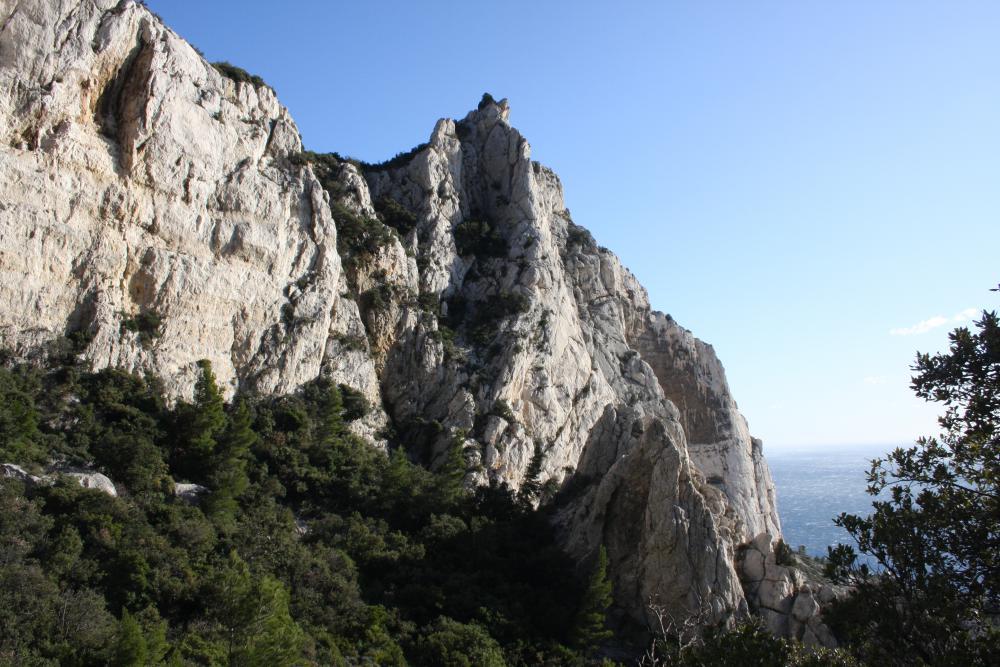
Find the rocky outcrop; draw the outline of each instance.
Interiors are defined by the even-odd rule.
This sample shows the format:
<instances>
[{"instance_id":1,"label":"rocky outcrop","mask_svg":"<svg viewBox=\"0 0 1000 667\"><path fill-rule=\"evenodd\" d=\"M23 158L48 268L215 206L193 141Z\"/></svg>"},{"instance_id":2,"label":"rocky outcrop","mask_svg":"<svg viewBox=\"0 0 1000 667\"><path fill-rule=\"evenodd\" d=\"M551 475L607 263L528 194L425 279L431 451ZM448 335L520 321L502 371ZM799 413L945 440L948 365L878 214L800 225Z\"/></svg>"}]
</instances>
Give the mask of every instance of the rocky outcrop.
<instances>
[{"instance_id":1,"label":"rocky outcrop","mask_svg":"<svg viewBox=\"0 0 1000 667\"><path fill-rule=\"evenodd\" d=\"M790 562L779 564L775 538L767 533L762 533L743 548L738 562L741 578L751 609L762 617L767 627L778 636L791 637L813 646L837 647L837 641L830 629L822 620L822 608L837 599L843 598L847 593L847 588L825 582L811 580Z\"/></svg>"},{"instance_id":2,"label":"rocky outcrop","mask_svg":"<svg viewBox=\"0 0 1000 667\"><path fill-rule=\"evenodd\" d=\"M0 3L0 136L5 149L0 155L0 302L4 304L0 327L6 343L23 350L70 329L92 337L86 354L97 364L158 372L176 396L191 392L198 359L208 359L230 394L239 386L267 392L289 391L320 373L328 356L341 353L330 333L351 328L353 304L341 304L341 263L336 248L336 231L324 193L311 170L290 166L288 156L302 151L298 130L270 88L228 80L143 7L131 1L63 1ZM342 360L332 368L339 380L367 392L377 405L377 386L369 363Z\"/></svg>"},{"instance_id":3,"label":"rocky outcrop","mask_svg":"<svg viewBox=\"0 0 1000 667\"><path fill-rule=\"evenodd\" d=\"M487 98L462 120L439 120L428 143L383 165L353 164L335 157L304 154L295 125L268 87L227 79L141 6L128 0L0 1L0 276L0 329L7 344L25 352L57 335L78 330L91 340L84 353L96 364L156 371L175 397L190 392L198 359L209 359L228 391L285 392L323 373L361 393L375 409L354 427L369 438L393 437L432 466L457 444L467 453L470 484L503 483L517 489L536 467L545 502L553 502L564 545L584 564L606 546L619 609L641 623L651 598L674 613L695 612L721 622L747 609L736 568L736 546L759 532L779 532L768 467L728 391L721 365L710 348L650 306L647 293L616 258L571 221L557 175L531 159L530 146L509 122L509 105Z\"/></svg>"},{"instance_id":4,"label":"rocky outcrop","mask_svg":"<svg viewBox=\"0 0 1000 667\"><path fill-rule=\"evenodd\" d=\"M200 497L210 491L207 487L193 483L174 483L174 495L186 502L193 504L197 503Z\"/></svg>"},{"instance_id":5,"label":"rocky outcrop","mask_svg":"<svg viewBox=\"0 0 1000 667\"><path fill-rule=\"evenodd\" d=\"M85 468L54 465L48 467L44 474L36 476L29 473L19 465L6 463L0 465L0 476L19 481L28 486L43 485L51 485L61 477L71 479L84 488L97 490L114 497L118 496L117 490L111 479L99 472Z\"/></svg>"}]
</instances>

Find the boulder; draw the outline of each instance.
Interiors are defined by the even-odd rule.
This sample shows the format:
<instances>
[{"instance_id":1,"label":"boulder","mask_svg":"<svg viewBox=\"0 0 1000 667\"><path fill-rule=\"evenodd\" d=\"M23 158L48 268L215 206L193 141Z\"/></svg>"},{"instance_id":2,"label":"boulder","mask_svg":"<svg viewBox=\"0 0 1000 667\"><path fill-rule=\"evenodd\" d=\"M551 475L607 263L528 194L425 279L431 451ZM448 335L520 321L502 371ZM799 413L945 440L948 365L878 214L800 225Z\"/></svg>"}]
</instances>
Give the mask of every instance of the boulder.
<instances>
[{"instance_id":1,"label":"boulder","mask_svg":"<svg viewBox=\"0 0 1000 667\"><path fill-rule=\"evenodd\" d=\"M189 503L197 503L201 495L207 493L209 489L201 485L193 483L175 483L174 488L174 495L179 498Z\"/></svg>"},{"instance_id":2,"label":"boulder","mask_svg":"<svg viewBox=\"0 0 1000 667\"><path fill-rule=\"evenodd\" d=\"M108 477L101 473L86 468L62 466L53 466L47 469L47 474L42 478L50 480L60 476L72 478L83 488L98 490L116 498L118 494L114 484Z\"/></svg>"}]
</instances>

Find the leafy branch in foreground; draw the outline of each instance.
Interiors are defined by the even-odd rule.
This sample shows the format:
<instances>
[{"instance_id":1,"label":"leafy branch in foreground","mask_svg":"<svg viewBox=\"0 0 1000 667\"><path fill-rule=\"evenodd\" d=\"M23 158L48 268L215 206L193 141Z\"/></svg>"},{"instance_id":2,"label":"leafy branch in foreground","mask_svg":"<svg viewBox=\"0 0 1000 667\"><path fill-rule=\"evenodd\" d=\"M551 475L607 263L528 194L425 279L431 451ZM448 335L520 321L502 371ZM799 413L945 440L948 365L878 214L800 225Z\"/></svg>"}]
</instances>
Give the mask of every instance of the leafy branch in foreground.
<instances>
[{"instance_id":1,"label":"leafy branch in foreground","mask_svg":"<svg viewBox=\"0 0 1000 667\"><path fill-rule=\"evenodd\" d=\"M920 438L914 447L896 449L885 457L874 460L868 473L868 492L875 497L887 492L888 499L873 501L873 512L868 518L842 513L835 521L854 537L861 552L873 556L880 566L876 572L857 562L854 549L844 546L829 549L828 575L856 586L854 594L827 612L828 624L867 661L889 664L990 664L1000 639L996 624L1000 615L1000 322L995 312L983 312L974 332L962 326L951 333L948 353L917 355L912 386L918 397L943 404L946 412L939 420L943 432L937 437Z\"/></svg>"}]
</instances>

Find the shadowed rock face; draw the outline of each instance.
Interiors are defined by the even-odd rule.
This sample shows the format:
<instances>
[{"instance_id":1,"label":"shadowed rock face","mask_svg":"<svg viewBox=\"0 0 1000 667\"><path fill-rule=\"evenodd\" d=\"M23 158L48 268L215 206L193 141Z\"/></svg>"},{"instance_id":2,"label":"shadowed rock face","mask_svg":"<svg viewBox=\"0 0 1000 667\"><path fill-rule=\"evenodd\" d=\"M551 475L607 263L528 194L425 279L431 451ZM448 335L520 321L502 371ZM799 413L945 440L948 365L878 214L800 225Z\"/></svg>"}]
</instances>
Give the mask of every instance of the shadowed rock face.
<instances>
[{"instance_id":1,"label":"shadowed rock face","mask_svg":"<svg viewBox=\"0 0 1000 667\"><path fill-rule=\"evenodd\" d=\"M780 524L776 508L774 484L762 452L762 442L751 437L748 426L729 391L724 370L712 347L696 338L667 315L653 311L636 321L629 334L629 341L653 369L666 397L679 408L691 458L710 483L723 491L740 522L744 539L763 533L780 535Z\"/></svg>"},{"instance_id":2,"label":"shadowed rock face","mask_svg":"<svg viewBox=\"0 0 1000 667\"><path fill-rule=\"evenodd\" d=\"M769 472L726 386L723 370L711 349L649 306L647 293L616 258L571 221L557 176L530 158L530 146L510 124L508 103L487 100L461 120L439 120L426 146L388 165L306 164L296 126L269 88L228 80L141 6L129 1L0 2L0 328L7 343L25 351L71 329L93 335L87 354L96 364L155 370L177 397L191 390L198 359L209 359L226 387L283 393L323 373L362 392L377 409L355 427L371 439L388 422L432 465L456 439L463 440L471 461L470 483L502 482L519 488L537 451L542 456L539 481L560 493L556 515L564 545L583 563L606 545L619 608L641 622L651 598L675 613L701 611L707 620L722 620L747 608L734 566L734 546L761 532L779 533ZM392 211L405 211L406 224L394 223Z\"/></svg>"}]
</instances>

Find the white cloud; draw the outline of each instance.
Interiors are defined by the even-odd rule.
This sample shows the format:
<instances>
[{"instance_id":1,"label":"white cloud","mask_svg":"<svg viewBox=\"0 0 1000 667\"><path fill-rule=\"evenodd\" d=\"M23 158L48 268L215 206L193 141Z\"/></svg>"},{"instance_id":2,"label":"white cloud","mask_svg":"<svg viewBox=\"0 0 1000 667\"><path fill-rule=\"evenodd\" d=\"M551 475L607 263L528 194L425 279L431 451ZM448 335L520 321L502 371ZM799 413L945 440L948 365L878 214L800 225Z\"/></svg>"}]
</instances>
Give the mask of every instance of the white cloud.
<instances>
[{"instance_id":1,"label":"white cloud","mask_svg":"<svg viewBox=\"0 0 1000 667\"><path fill-rule=\"evenodd\" d=\"M974 308L967 308L949 318L940 315L929 318L909 327L894 328L889 331L889 334L895 336L909 336L922 334L950 323L959 323L968 321L975 317L979 311Z\"/></svg>"},{"instance_id":2,"label":"white cloud","mask_svg":"<svg viewBox=\"0 0 1000 667\"><path fill-rule=\"evenodd\" d=\"M869 376L864 378L863 380L865 384L874 385L878 385L887 383L887 377L883 375L881 376Z\"/></svg>"},{"instance_id":3,"label":"white cloud","mask_svg":"<svg viewBox=\"0 0 1000 667\"><path fill-rule=\"evenodd\" d=\"M922 334L939 327L948 323L950 319L940 316L935 316L920 322L910 327L898 328L894 328L889 331L890 335L899 336L906 336Z\"/></svg>"},{"instance_id":4,"label":"white cloud","mask_svg":"<svg viewBox=\"0 0 1000 667\"><path fill-rule=\"evenodd\" d=\"M955 315L952 319L953 322L964 322L970 320L979 315L979 310L975 308L968 308Z\"/></svg>"}]
</instances>

